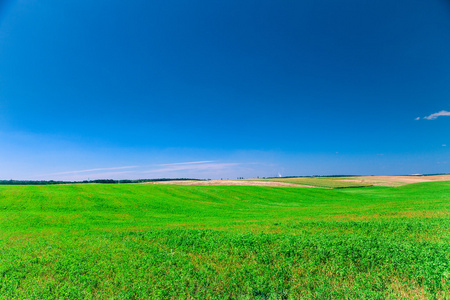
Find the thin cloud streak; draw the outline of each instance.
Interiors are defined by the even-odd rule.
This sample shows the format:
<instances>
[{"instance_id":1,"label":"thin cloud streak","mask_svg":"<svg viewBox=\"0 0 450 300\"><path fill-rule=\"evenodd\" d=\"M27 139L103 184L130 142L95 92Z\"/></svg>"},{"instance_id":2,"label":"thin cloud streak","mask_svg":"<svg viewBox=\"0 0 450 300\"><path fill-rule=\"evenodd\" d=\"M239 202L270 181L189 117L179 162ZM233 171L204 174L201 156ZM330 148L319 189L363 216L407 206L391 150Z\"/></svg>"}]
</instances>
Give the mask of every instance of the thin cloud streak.
<instances>
[{"instance_id":1,"label":"thin cloud streak","mask_svg":"<svg viewBox=\"0 0 450 300\"><path fill-rule=\"evenodd\" d=\"M211 163L215 161L195 161L193 162L184 162L178 163L162 164L158 164L161 166L170 166L183 165L200 164Z\"/></svg>"},{"instance_id":2,"label":"thin cloud streak","mask_svg":"<svg viewBox=\"0 0 450 300\"><path fill-rule=\"evenodd\" d=\"M117 179L121 180L124 179L128 179L129 174L133 174L133 171L121 171L119 172L106 172L102 173L84 174L70 174L58 177L56 180L71 181L96 180L97 179ZM54 180L56 179L54 178L48 178Z\"/></svg>"},{"instance_id":3,"label":"thin cloud streak","mask_svg":"<svg viewBox=\"0 0 450 300\"><path fill-rule=\"evenodd\" d=\"M428 116L427 116L423 118L429 120L434 120L441 116L450 116L450 112L448 111L442 110L442 111L435 113L432 114Z\"/></svg>"},{"instance_id":4,"label":"thin cloud streak","mask_svg":"<svg viewBox=\"0 0 450 300\"><path fill-rule=\"evenodd\" d=\"M240 165L240 163L213 163L215 164L209 163L208 164L204 163L206 164L188 165L174 165L166 168L162 168L151 170L145 171L142 173L152 173L165 172L186 171L200 171L209 170L207 171L221 170L235 166Z\"/></svg>"},{"instance_id":5,"label":"thin cloud streak","mask_svg":"<svg viewBox=\"0 0 450 300\"><path fill-rule=\"evenodd\" d=\"M114 170L118 170L135 168L139 167L137 166L124 166L122 167L103 168L90 169L84 170L67 171L65 172L60 172L48 174L45 175L62 175L75 174L93 172L99 171Z\"/></svg>"}]
</instances>

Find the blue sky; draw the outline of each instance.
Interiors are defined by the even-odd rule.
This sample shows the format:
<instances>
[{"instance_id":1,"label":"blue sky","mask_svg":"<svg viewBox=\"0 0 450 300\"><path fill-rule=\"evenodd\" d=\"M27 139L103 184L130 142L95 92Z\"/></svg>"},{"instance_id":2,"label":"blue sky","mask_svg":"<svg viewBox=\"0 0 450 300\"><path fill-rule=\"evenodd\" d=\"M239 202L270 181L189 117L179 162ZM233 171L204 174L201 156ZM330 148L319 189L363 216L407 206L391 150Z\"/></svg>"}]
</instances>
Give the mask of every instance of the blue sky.
<instances>
[{"instance_id":1,"label":"blue sky","mask_svg":"<svg viewBox=\"0 0 450 300\"><path fill-rule=\"evenodd\" d=\"M148 178L171 177L224 178L288 175L341 174L383 175L450 172L450 9L450 2L442 0L408 1L309 0L305 1L158 1L13 0L2 2L0 21L0 179L52 179L75 180L102 178Z\"/></svg>"}]
</instances>

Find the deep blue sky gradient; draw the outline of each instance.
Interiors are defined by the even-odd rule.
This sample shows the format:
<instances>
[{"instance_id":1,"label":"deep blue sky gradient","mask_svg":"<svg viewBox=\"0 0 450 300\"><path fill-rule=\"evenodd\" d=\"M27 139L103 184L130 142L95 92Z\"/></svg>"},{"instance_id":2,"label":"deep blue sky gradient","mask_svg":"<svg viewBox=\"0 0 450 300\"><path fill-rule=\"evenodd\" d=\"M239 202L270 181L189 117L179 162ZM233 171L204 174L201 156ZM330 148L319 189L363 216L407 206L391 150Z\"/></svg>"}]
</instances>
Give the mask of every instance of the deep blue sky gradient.
<instances>
[{"instance_id":1,"label":"deep blue sky gradient","mask_svg":"<svg viewBox=\"0 0 450 300\"><path fill-rule=\"evenodd\" d=\"M450 172L450 117L443 116L433 120L414 120L450 108L450 6L448 1L359 1L355 0L261 1L97 1L15 0L5 4L0 20L0 178L90 179L107 176L114 178L174 177L192 176L206 178L251 176L334 174L397 174ZM165 168L160 165L208 160L204 163L171 166L192 166L192 169Z\"/></svg>"}]
</instances>

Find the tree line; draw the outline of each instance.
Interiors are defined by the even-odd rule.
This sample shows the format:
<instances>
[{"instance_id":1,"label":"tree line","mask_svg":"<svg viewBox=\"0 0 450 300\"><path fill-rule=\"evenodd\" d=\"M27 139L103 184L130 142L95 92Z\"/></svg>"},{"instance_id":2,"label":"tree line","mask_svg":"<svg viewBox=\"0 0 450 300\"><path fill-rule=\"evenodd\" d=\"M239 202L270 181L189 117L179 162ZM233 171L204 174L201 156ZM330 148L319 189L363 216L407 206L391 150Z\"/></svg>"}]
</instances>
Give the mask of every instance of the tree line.
<instances>
[{"instance_id":1,"label":"tree line","mask_svg":"<svg viewBox=\"0 0 450 300\"><path fill-rule=\"evenodd\" d=\"M44 180L0 180L0 185L47 185L68 184L84 184L88 183L99 184L115 184L138 183L150 182L171 181L176 181L174 180L180 181L191 180L200 181L200 179L180 178L161 178L157 179L144 179L128 180L130 179L123 180L105 179L101 179L78 181L66 181Z\"/></svg>"}]
</instances>

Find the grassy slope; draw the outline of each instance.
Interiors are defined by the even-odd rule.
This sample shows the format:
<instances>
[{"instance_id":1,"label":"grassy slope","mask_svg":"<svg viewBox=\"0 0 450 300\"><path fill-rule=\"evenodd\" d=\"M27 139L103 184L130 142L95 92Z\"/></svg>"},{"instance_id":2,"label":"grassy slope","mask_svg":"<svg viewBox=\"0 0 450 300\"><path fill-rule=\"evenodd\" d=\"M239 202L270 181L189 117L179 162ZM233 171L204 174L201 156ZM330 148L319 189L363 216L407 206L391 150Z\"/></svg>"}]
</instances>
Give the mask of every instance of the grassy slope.
<instances>
[{"instance_id":1,"label":"grassy slope","mask_svg":"<svg viewBox=\"0 0 450 300\"><path fill-rule=\"evenodd\" d=\"M255 299L340 298L444 298L449 297L450 259L450 181L409 185L396 188L375 187L339 190L229 186L98 185L44 186L0 186L0 298L143 298L232 298Z\"/></svg>"}]
</instances>

